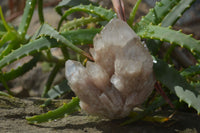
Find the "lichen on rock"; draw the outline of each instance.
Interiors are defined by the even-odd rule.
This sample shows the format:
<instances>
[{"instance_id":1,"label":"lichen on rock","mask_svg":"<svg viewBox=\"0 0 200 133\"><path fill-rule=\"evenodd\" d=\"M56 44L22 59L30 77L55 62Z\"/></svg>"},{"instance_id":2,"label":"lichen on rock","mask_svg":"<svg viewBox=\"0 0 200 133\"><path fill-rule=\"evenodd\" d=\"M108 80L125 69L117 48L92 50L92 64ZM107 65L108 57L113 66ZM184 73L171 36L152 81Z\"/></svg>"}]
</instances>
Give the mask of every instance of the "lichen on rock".
<instances>
[{"instance_id":1,"label":"lichen on rock","mask_svg":"<svg viewBox=\"0 0 200 133\"><path fill-rule=\"evenodd\" d=\"M94 59L94 62L88 61L85 68L81 63L76 61L68 60L65 65L66 69L66 73L65 74L71 88L80 99L80 105L83 110L90 114L95 115L106 117L112 119L121 118L127 116L134 107L143 103L153 90L155 81L153 73L153 61L151 56L147 49L136 34L128 25L128 24L118 19L113 19L105 26L101 33L95 36L94 41L94 48L90 48L90 52Z\"/></svg>"}]
</instances>

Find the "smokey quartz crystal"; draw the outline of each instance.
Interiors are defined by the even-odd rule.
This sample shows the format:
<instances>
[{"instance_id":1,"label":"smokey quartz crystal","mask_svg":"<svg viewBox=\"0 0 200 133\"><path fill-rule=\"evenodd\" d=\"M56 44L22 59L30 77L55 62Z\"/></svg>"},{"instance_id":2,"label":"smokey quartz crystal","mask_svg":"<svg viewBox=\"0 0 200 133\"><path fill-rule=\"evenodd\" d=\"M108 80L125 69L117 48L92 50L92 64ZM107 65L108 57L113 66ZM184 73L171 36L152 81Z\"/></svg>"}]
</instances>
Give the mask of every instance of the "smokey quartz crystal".
<instances>
[{"instance_id":1,"label":"smokey quartz crystal","mask_svg":"<svg viewBox=\"0 0 200 133\"><path fill-rule=\"evenodd\" d=\"M66 66L66 70L65 74L71 88L80 99L80 105L83 110L89 114L93 115L102 116L110 119L114 119L121 118L127 116L134 107L143 103L151 93L154 87L155 80L153 73L153 61L151 56L149 52L138 36L136 34L128 25L128 24L118 19L113 19L105 26L101 33L96 35L94 39L94 48L90 48L90 52L94 59L94 62L88 61L85 68L80 62L70 60L66 61L65 68Z\"/></svg>"}]
</instances>

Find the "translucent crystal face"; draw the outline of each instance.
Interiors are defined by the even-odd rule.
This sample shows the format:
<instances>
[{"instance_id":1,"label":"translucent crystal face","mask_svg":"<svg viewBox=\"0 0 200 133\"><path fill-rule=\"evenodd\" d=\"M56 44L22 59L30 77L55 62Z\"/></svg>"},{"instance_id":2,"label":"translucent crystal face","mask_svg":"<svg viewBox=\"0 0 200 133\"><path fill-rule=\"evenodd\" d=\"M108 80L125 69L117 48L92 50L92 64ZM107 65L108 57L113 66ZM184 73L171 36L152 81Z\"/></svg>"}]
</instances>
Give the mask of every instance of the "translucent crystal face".
<instances>
[{"instance_id":1,"label":"translucent crystal face","mask_svg":"<svg viewBox=\"0 0 200 133\"><path fill-rule=\"evenodd\" d=\"M151 56L140 40L140 39L132 29L124 22L118 19L112 19L105 27L94 39L94 48L89 50L94 58L94 62L88 61L85 68L79 62L70 60L66 61L66 72L65 74L70 86L75 93L80 99L80 105L83 110L90 114L95 115L106 117L112 119L121 118L127 116L134 107L144 102L151 93L154 87L155 80L153 74L153 61Z\"/></svg>"}]
</instances>

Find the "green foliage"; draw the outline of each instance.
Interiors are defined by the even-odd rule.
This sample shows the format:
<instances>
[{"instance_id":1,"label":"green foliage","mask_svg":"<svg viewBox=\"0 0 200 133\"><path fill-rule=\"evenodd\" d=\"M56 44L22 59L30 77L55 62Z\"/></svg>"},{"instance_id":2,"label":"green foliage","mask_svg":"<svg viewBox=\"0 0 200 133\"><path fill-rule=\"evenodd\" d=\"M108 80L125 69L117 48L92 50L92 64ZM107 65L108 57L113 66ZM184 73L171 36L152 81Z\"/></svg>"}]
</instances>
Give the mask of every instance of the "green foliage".
<instances>
[{"instance_id":1,"label":"green foliage","mask_svg":"<svg viewBox=\"0 0 200 133\"><path fill-rule=\"evenodd\" d=\"M200 74L200 65L198 64L194 66L190 66L190 67L186 69L181 72L181 75L187 77L192 76L198 74Z\"/></svg>"},{"instance_id":2,"label":"green foliage","mask_svg":"<svg viewBox=\"0 0 200 133\"><path fill-rule=\"evenodd\" d=\"M19 48L15 50L8 55L6 56L2 59L1 60L0 64L0 68L2 68L7 65L25 56L33 54L37 52L39 52L45 49L49 49L54 47L58 47L63 44L59 44L55 39L51 39L48 37L42 37L36 40L32 41L31 40L28 44L24 45L23 45Z\"/></svg>"},{"instance_id":3,"label":"green foliage","mask_svg":"<svg viewBox=\"0 0 200 133\"><path fill-rule=\"evenodd\" d=\"M175 90L176 94L180 99L181 102L182 100L188 104L188 107L192 107L191 106L195 109L197 110L199 116L200 112L200 94L199 94L196 96L192 91L185 89L185 91L182 87L178 86L175 86Z\"/></svg>"},{"instance_id":4,"label":"green foliage","mask_svg":"<svg viewBox=\"0 0 200 133\"><path fill-rule=\"evenodd\" d=\"M0 7L0 14L1 18L0 25L0 81L4 86L10 95L0 91L0 95L5 95L9 96L13 94L7 85L7 81L12 80L24 74L35 66L39 62L47 62L52 63L54 67L51 71L45 86L43 95L41 96L52 99L58 98L64 94L70 92L70 88L65 80L59 84L52 87L52 84L57 74L64 66L65 61L73 57L69 51L70 48L84 59L88 58L93 61L91 56L80 48L79 45L89 48L89 44L93 44L93 39L95 35L101 31L103 27L102 22L106 25L111 19L116 17L116 15L113 11L100 6L96 3L93 3L88 0L62 0L55 9L61 16L58 26L58 30L45 23L43 12L43 0L27 0L21 22L17 30L10 24L5 21L3 14ZM147 43L149 50L154 57L156 57L153 68L155 73L156 80L159 82L169 98L178 99L185 102L189 107L193 107L200 114L200 90L199 79L200 69L199 64L182 69L175 69L174 64L170 64L170 54L176 46L187 48L194 56L199 61L200 47L200 41L195 39L191 35L187 35L179 31L173 30L172 27L185 11L190 7L194 0L162 0L156 3L155 7L151 9L147 15L141 18L139 22L133 25L135 15L140 4L141 0L138 0L131 13L127 23L131 26L134 31ZM33 123L39 123L48 121L63 117L79 110L79 100L76 96L72 101L53 111L40 115L27 118L28 122ZM159 96L155 95L148 99L150 103L144 106L144 111L136 115L130 115L130 119L123 124L127 124L143 118L150 113L155 112L156 109L163 106L167 106L163 98ZM38 14L41 25L40 27L34 35L30 37L27 33L36 5L38 8ZM19 67L8 72L3 72L2 68L26 56L32 56L31 60ZM171 47L166 51L164 59L159 55L159 51L161 48L163 42L167 42L171 44ZM49 50L56 47L61 49L63 56L62 58L54 57ZM84 12L82 18L76 18L72 20L68 20L67 17L75 12ZM91 23L95 28L88 28ZM183 66L178 67L183 68Z\"/></svg>"},{"instance_id":5,"label":"green foliage","mask_svg":"<svg viewBox=\"0 0 200 133\"><path fill-rule=\"evenodd\" d=\"M65 12L63 16L62 16L58 26L58 28L59 30L62 23L67 17L68 16L73 13L76 12L80 11L92 14L99 17L104 20L108 21L115 17L116 15L112 10L108 10L104 8L99 6L100 7L94 6L90 4L91 5L81 5L75 6L66 11Z\"/></svg>"},{"instance_id":6,"label":"green foliage","mask_svg":"<svg viewBox=\"0 0 200 133\"><path fill-rule=\"evenodd\" d=\"M150 10L148 14L146 16L142 17L141 21L139 23L138 22L134 28L135 31L137 32L138 29L145 27L145 26L150 24L151 22L154 25L156 25L162 22L162 21L169 12L170 14L170 10L177 5L180 0L162 0L159 2L157 2L155 7L151 9Z\"/></svg>"},{"instance_id":7,"label":"green foliage","mask_svg":"<svg viewBox=\"0 0 200 133\"><path fill-rule=\"evenodd\" d=\"M72 21L70 21L66 23L61 27L61 31L65 31L75 29L85 25L89 23L95 23L102 20L102 19L98 17L94 17L90 16L86 18L84 17L83 17L79 19L75 19Z\"/></svg>"},{"instance_id":8,"label":"green foliage","mask_svg":"<svg viewBox=\"0 0 200 133\"><path fill-rule=\"evenodd\" d=\"M162 26L166 27L172 25L174 25L176 21L180 18L186 9L190 7L190 5L196 0L190 0L184 1L186 0L180 0L176 6L171 9L171 10L165 17L162 21L162 23L161 21Z\"/></svg>"},{"instance_id":9,"label":"green foliage","mask_svg":"<svg viewBox=\"0 0 200 133\"><path fill-rule=\"evenodd\" d=\"M80 29L69 31L67 31L61 32L61 36L62 35L74 44L76 45L81 44L81 45L88 44L93 44L93 40L94 36L102 30L102 28L91 28L89 29Z\"/></svg>"},{"instance_id":10,"label":"green foliage","mask_svg":"<svg viewBox=\"0 0 200 133\"><path fill-rule=\"evenodd\" d=\"M174 88L176 87L174 86L180 86L184 88L185 89L194 90L194 88L188 83L187 82L185 78L180 75L178 71L176 71L173 67L169 67L168 64L163 61L158 59L159 60L156 60L153 67L155 74L156 79L158 80L169 88L173 93L175 92Z\"/></svg>"},{"instance_id":11,"label":"green foliage","mask_svg":"<svg viewBox=\"0 0 200 133\"><path fill-rule=\"evenodd\" d=\"M45 122L51 121L56 119L63 118L63 117L71 114L78 111L80 109L79 104L79 98L75 97L76 98L72 98L72 100L68 103L66 104L65 102L64 105L53 111L48 111L50 112L41 115L37 115L32 117L28 117L25 119L27 119L29 123L33 124Z\"/></svg>"},{"instance_id":12,"label":"green foliage","mask_svg":"<svg viewBox=\"0 0 200 133\"><path fill-rule=\"evenodd\" d=\"M68 82L67 80L63 80L60 84L56 85L50 89L45 97L48 98L54 99L59 97L62 96L62 95L68 93L66 92L71 92L71 88L69 87Z\"/></svg>"},{"instance_id":13,"label":"green foliage","mask_svg":"<svg viewBox=\"0 0 200 133\"><path fill-rule=\"evenodd\" d=\"M132 25L134 21L135 16L140 3L141 3L142 0L137 0L137 1L131 13L130 14L129 20L128 18L127 23L130 25L128 26L132 26Z\"/></svg>"},{"instance_id":14,"label":"green foliage","mask_svg":"<svg viewBox=\"0 0 200 133\"><path fill-rule=\"evenodd\" d=\"M57 8L55 8L57 12L61 15L62 15L62 10L60 9L64 8L68 8L76 6L81 4L86 5L92 4L95 5L95 3L93 3L88 0L80 0L82 1L78 0L63 0L55 7Z\"/></svg>"},{"instance_id":15,"label":"green foliage","mask_svg":"<svg viewBox=\"0 0 200 133\"><path fill-rule=\"evenodd\" d=\"M149 114L153 113L153 111L160 107L164 105L165 103L164 99L160 96L161 97L157 97L145 110L140 112L140 113L135 114L137 115L133 115L131 112L130 117L130 119L125 121L122 125L126 125L134 122L138 120L141 120L142 119Z\"/></svg>"},{"instance_id":16,"label":"green foliage","mask_svg":"<svg viewBox=\"0 0 200 133\"><path fill-rule=\"evenodd\" d=\"M35 7L37 0L27 0L26 3L26 4L22 18L21 22L18 29L18 33L21 34L22 37L25 37L27 31L32 18L32 17Z\"/></svg>"},{"instance_id":17,"label":"green foliage","mask_svg":"<svg viewBox=\"0 0 200 133\"><path fill-rule=\"evenodd\" d=\"M9 72L3 74L4 77L6 81L12 80L24 74L30 70L35 66L36 66L37 61L38 62L40 55L39 53L37 56L33 57L33 59L32 59L28 62L24 64L23 65L18 67L17 69L13 69Z\"/></svg>"},{"instance_id":18,"label":"green foliage","mask_svg":"<svg viewBox=\"0 0 200 133\"><path fill-rule=\"evenodd\" d=\"M12 96L4 92L0 91L0 96L4 96L12 98Z\"/></svg>"},{"instance_id":19,"label":"green foliage","mask_svg":"<svg viewBox=\"0 0 200 133\"><path fill-rule=\"evenodd\" d=\"M57 42L61 42L62 43L76 52L82 54L85 52L83 51L77 47L75 46L68 40L61 35L60 34L60 33L55 30L50 26L47 24L43 24L35 35L38 36L44 35L45 36L50 36L48 37L53 38L57 40Z\"/></svg>"},{"instance_id":20,"label":"green foliage","mask_svg":"<svg viewBox=\"0 0 200 133\"><path fill-rule=\"evenodd\" d=\"M137 32L138 35L143 38L154 39L162 41L169 42L171 44L175 44L188 49L192 52L195 51L199 53L200 51L200 46L199 48L200 42L200 41L193 38L192 37L191 35L187 35L180 32L182 31L176 31L169 28L171 27L162 27L155 25L151 25L151 24L147 26L144 29Z\"/></svg>"},{"instance_id":21,"label":"green foliage","mask_svg":"<svg viewBox=\"0 0 200 133\"><path fill-rule=\"evenodd\" d=\"M45 86L44 91L42 95L42 97L46 97L47 94L50 89L55 77L58 72L60 68L62 63L59 63L55 64L55 65L48 78L47 82Z\"/></svg>"}]
</instances>

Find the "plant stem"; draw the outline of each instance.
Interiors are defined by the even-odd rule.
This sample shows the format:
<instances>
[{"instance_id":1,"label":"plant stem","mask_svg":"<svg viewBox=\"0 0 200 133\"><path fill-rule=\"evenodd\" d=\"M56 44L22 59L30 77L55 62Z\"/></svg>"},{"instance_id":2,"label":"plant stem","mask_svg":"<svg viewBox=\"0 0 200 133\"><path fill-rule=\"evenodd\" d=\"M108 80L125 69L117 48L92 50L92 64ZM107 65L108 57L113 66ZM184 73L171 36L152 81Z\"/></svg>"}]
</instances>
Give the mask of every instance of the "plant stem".
<instances>
[{"instance_id":1,"label":"plant stem","mask_svg":"<svg viewBox=\"0 0 200 133\"><path fill-rule=\"evenodd\" d=\"M11 30L11 29L5 20L5 18L4 18L1 6L0 7L0 16L2 20L3 24L8 32L9 31Z\"/></svg>"},{"instance_id":2,"label":"plant stem","mask_svg":"<svg viewBox=\"0 0 200 133\"><path fill-rule=\"evenodd\" d=\"M68 48L67 47L63 47L62 45L61 50L65 60L69 59L70 57L68 50Z\"/></svg>"},{"instance_id":3,"label":"plant stem","mask_svg":"<svg viewBox=\"0 0 200 133\"><path fill-rule=\"evenodd\" d=\"M0 96L5 96L11 98L12 98L12 96L4 92L0 91Z\"/></svg>"},{"instance_id":4,"label":"plant stem","mask_svg":"<svg viewBox=\"0 0 200 133\"><path fill-rule=\"evenodd\" d=\"M136 13L138 9L139 5L140 4L142 0L137 0L137 1L131 13L130 12L130 16L128 20L127 19L127 23L130 25L128 26L132 26L133 22L135 18Z\"/></svg>"},{"instance_id":5,"label":"plant stem","mask_svg":"<svg viewBox=\"0 0 200 133\"><path fill-rule=\"evenodd\" d=\"M38 0L38 12L40 23L43 24L44 22L43 9L43 0Z\"/></svg>"},{"instance_id":6,"label":"plant stem","mask_svg":"<svg viewBox=\"0 0 200 133\"><path fill-rule=\"evenodd\" d=\"M116 14L117 12L118 18L119 18L124 21L126 21L125 13L123 0L112 0L113 6L115 10Z\"/></svg>"},{"instance_id":7,"label":"plant stem","mask_svg":"<svg viewBox=\"0 0 200 133\"><path fill-rule=\"evenodd\" d=\"M171 45L167 51L164 57L164 61L166 61L166 63L169 58L174 49L177 45L175 44L171 44Z\"/></svg>"},{"instance_id":8,"label":"plant stem","mask_svg":"<svg viewBox=\"0 0 200 133\"><path fill-rule=\"evenodd\" d=\"M0 80L1 82L8 92L8 94L13 96L14 95L10 90L1 72L0 73Z\"/></svg>"},{"instance_id":9,"label":"plant stem","mask_svg":"<svg viewBox=\"0 0 200 133\"><path fill-rule=\"evenodd\" d=\"M47 94L50 89L53 82L56 76L56 75L58 72L61 65L60 63L59 63L55 65L48 78L47 82L45 86L44 91L42 95L42 97L46 97Z\"/></svg>"}]
</instances>

